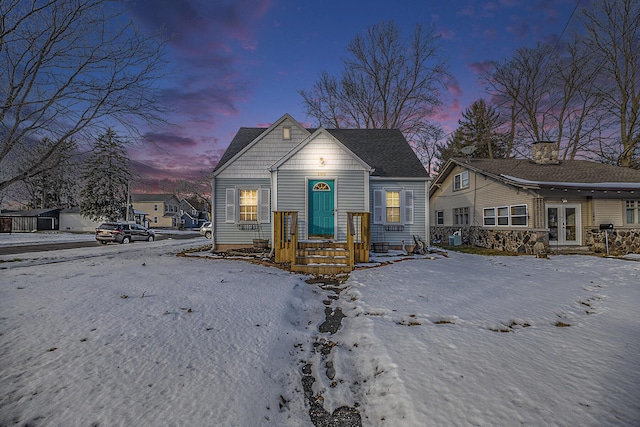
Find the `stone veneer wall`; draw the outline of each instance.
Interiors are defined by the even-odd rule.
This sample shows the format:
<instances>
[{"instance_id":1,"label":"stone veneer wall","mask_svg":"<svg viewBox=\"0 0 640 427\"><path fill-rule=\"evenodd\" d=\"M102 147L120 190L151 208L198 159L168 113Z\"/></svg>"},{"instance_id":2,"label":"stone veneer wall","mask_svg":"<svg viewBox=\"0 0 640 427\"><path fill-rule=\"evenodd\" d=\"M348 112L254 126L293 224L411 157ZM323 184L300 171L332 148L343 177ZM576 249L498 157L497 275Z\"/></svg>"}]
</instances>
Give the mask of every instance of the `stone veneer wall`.
<instances>
[{"instance_id":1,"label":"stone veneer wall","mask_svg":"<svg viewBox=\"0 0 640 427\"><path fill-rule=\"evenodd\" d=\"M448 238L456 231L460 231L462 243L469 243L477 246L500 251L512 252L524 254L536 254L542 250L548 253L548 231L545 229L488 229L474 226L470 227L437 227L431 227L431 234L432 240L441 237L442 243L448 244Z\"/></svg>"},{"instance_id":2,"label":"stone veneer wall","mask_svg":"<svg viewBox=\"0 0 640 427\"><path fill-rule=\"evenodd\" d=\"M640 228L619 228L610 231L608 236L609 248L609 254L614 255L623 255L631 253L640 254ZM605 232L598 229L588 229L586 232L586 245L590 247L595 253L607 253Z\"/></svg>"}]
</instances>

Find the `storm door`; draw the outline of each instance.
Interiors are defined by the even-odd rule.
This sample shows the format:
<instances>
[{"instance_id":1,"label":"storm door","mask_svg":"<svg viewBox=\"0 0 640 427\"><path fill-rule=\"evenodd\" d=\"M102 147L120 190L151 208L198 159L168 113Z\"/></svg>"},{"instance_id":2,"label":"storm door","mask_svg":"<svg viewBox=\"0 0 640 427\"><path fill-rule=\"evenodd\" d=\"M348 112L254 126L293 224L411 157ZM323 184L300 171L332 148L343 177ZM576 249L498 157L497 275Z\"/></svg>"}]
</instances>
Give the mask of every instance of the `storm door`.
<instances>
[{"instance_id":1,"label":"storm door","mask_svg":"<svg viewBox=\"0 0 640 427\"><path fill-rule=\"evenodd\" d=\"M310 239L316 238L331 239L334 237L334 180L308 180L308 210L309 214L308 225L309 223L308 232Z\"/></svg>"}]
</instances>

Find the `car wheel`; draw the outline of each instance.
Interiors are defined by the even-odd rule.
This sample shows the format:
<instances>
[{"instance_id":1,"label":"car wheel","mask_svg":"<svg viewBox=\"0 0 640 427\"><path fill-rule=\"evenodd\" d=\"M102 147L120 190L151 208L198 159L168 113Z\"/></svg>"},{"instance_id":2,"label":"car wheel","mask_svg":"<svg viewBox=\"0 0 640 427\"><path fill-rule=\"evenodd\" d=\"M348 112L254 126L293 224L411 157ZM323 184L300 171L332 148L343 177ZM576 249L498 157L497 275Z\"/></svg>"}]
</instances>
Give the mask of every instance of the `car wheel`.
<instances>
[{"instance_id":1,"label":"car wheel","mask_svg":"<svg viewBox=\"0 0 640 427\"><path fill-rule=\"evenodd\" d=\"M208 239L212 238L211 237L211 233L212 232L208 231L205 233L205 237Z\"/></svg>"},{"instance_id":2,"label":"car wheel","mask_svg":"<svg viewBox=\"0 0 640 427\"><path fill-rule=\"evenodd\" d=\"M122 242L122 244L126 244L130 243L130 237L128 236L124 236L126 237L123 237L121 244Z\"/></svg>"},{"instance_id":3,"label":"car wheel","mask_svg":"<svg viewBox=\"0 0 640 427\"><path fill-rule=\"evenodd\" d=\"M152 242L154 241L154 237L153 235L149 235L147 239L148 242Z\"/></svg>"},{"instance_id":4,"label":"car wheel","mask_svg":"<svg viewBox=\"0 0 640 427\"><path fill-rule=\"evenodd\" d=\"M106 245L107 243L107 241L99 241L100 244Z\"/></svg>"}]
</instances>

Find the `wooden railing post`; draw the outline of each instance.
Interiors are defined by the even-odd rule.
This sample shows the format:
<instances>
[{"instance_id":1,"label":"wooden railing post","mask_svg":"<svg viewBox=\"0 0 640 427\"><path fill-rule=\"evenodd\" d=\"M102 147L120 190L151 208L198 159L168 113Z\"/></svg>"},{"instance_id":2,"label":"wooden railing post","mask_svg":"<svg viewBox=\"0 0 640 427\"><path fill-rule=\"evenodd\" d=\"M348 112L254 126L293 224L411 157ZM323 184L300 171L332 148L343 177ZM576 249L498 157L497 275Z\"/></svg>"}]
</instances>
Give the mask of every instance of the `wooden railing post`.
<instances>
[{"instance_id":1,"label":"wooden railing post","mask_svg":"<svg viewBox=\"0 0 640 427\"><path fill-rule=\"evenodd\" d=\"M291 241L289 258L291 265L291 270L295 266L296 254L298 243L298 223L297 225L298 217L298 212L291 212L290 230L289 231L291 237Z\"/></svg>"},{"instance_id":2,"label":"wooden railing post","mask_svg":"<svg viewBox=\"0 0 640 427\"><path fill-rule=\"evenodd\" d=\"M349 254L349 267L353 270L355 263L355 249L354 238L355 234L354 219L354 213L347 212L347 247Z\"/></svg>"}]
</instances>

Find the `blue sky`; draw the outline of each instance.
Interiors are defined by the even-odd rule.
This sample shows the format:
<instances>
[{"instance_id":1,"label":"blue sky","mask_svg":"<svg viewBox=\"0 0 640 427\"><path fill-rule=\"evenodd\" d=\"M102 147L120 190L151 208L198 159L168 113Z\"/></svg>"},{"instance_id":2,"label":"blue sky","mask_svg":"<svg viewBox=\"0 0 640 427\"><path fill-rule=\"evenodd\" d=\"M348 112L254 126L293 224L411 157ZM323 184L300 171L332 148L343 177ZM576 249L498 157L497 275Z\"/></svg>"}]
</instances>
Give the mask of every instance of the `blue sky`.
<instances>
[{"instance_id":1,"label":"blue sky","mask_svg":"<svg viewBox=\"0 0 640 427\"><path fill-rule=\"evenodd\" d=\"M490 61L508 58L517 47L533 47L538 42L556 42L567 26L575 25L577 12L571 17L579 1L579 8L587 5L588 0L497 0L491 1L451 0L446 2L425 0L371 0L365 1L326 0L135 0L131 16L149 31L164 27L171 39L168 50L170 78L162 82L163 100L174 112L168 119L177 126L145 132L148 140L154 143L132 148L131 153L139 170L148 180L167 178L194 180L211 171L240 126L267 126L285 113L308 125L317 125L304 114L299 89L310 89L322 70L338 75L348 43L369 26L387 20L394 20L407 36L418 21L426 26L433 24L443 43L443 54L447 58L452 78L444 92L444 104L433 120L440 122L448 132L454 130L460 115L474 100L484 96L484 90L477 77ZM152 185L145 188L148 192L160 190ZM568 28L562 37L566 39L570 33Z\"/></svg>"}]
</instances>

